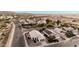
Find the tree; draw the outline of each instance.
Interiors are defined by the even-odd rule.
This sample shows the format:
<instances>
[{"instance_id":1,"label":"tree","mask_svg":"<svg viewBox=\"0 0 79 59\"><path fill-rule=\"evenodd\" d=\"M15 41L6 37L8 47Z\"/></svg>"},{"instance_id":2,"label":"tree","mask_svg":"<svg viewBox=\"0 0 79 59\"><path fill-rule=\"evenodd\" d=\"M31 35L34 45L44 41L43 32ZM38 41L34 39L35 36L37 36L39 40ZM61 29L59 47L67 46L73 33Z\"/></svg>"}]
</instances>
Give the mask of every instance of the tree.
<instances>
[{"instance_id":1,"label":"tree","mask_svg":"<svg viewBox=\"0 0 79 59\"><path fill-rule=\"evenodd\" d=\"M60 20L57 20L57 25L58 25L62 22Z\"/></svg>"},{"instance_id":2,"label":"tree","mask_svg":"<svg viewBox=\"0 0 79 59\"><path fill-rule=\"evenodd\" d=\"M72 20L72 22L76 22L76 20Z\"/></svg>"},{"instance_id":3,"label":"tree","mask_svg":"<svg viewBox=\"0 0 79 59\"><path fill-rule=\"evenodd\" d=\"M47 28L51 27L55 27L51 24L49 24L48 23Z\"/></svg>"},{"instance_id":4,"label":"tree","mask_svg":"<svg viewBox=\"0 0 79 59\"><path fill-rule=\"evenodd\" d=\"M49 36L48 39L49 44L50 43L55 42L59 42L59 40L57 40L55 36Z\"/></svg>"},{"instance_id":5,"label":"tree","mask_svg":"<svg viewBox=\"0 0 79 59\"><path fill-rule=\"evenodd\" d=\"M53 41L55 38L55 36L49 36L48 41L49 43L53 42Z\"/></svg>"},{"instance_id":6,"label":"tree","mask_svg":"<svg viewBox=\"0 0 79 59\"><path fill-rule=\"evenodd\" d=\"M42 27L46 24L38 24L38 27Z\"/></svg>"},{"instance_id":7,"label":"tree","mask_svg":"<svg viewBox=\"0 0 79 59\"><path fill-rule=\"evenodd\" d=\"M66 23L62 24L61 23L61 27L66 27L70 26Z\"/></svg>"},{"instance_id":8,"label":"tree","mask_svg":"<svg viewBox=\"0 0 79 59\"><path fill-rule=\"evenodd\" d=\"M69 38L75 36L75 35L72 31L68 31L64 34Z\"/></svg>"},{"instance_id":9,"label":"tree","mask_svg":"<svg viewBox=\"0 0 79 59\"><path fill-rule=\"evenodd\" d=\"M46 22L48 24L52 22L52 20L47 19Z\"/></svg>"},{"instance_id":10,"label":"tree","mask_svg":"<svg viewBox=\"0 0 79 59\"><path fill-rule=\"evenodd\" d=\"M41 32L45 30L47 28L43 28L39 30Z\"/></svg>"},{"instance_id":11,"label":"tree","mask_svg":"<svg viewBox=\"0 0 79 59\"><path fill-rule=\"evenodd\" d=\"M54 21L53 20L52 25L55 25L56 22Z\"/></svg>"},{"instance_id":12,"label":"tree","mask_svg":"<svg viewBox=\"0 0 79 59\"><path fill-rule=\"evenodd\" d=\"M47 19L46 22L47 23L46 26L47 28L51 27L55 27L53 25L56 23L52 22L52 20Z\"/></svg>"}]
</instances>

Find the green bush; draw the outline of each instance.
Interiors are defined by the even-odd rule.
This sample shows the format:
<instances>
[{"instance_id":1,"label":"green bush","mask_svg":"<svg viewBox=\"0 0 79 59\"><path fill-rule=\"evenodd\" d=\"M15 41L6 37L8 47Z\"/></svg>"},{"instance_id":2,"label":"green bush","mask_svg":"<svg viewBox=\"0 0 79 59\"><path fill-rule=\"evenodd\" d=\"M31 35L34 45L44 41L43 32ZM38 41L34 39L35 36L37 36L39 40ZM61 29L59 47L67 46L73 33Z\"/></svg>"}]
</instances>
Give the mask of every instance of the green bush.
<instances>
[{"instance_id":1,"label":"green bush","mask_svg":"<svg viewBox=\"0 0 79 59\"><path fill-rule=\"evenodd\" d=\"M53 39L54 41L56 37L54 36L49 36L48 41L49 43L53 42Z\"/></svg>"},{"instance_id":2,"label":"green bush","mask_svg":"<svg viewBox=\"0 0 79 59\"><path fill-rule=\"evenodd\" d=\"M75 36L75 35L72 31L68 31L64 34L69 38Z\"/></svg>"},{"instance_id":3,"label":"green bush","mask_svg":"<svg viewBox=\"0 0 79 59\"><path fill-rule=\"evenodd\" d=\"M51 24L49 24L48 23L47 28L51 27L55 27Z\"/></svg>"},{"instance_id":4,"label":"green bush","mask_svg":"<svg viewBox=\"0 0 79 59\"><path fill-rule=\"evenodd\" d=\"M46 22L48 24L52 22L52 20L47 19Z\"/></svg>"},{"instance_id":5,"label":"green bush","mask_svg":"<svg viewBox=\"0 0 79 59\"><path fill-rule=\"evenodd\" d=\"M60 20L57 20L56 24L57 23L58 26L61 22Z\"/></svg>"},{"instance_id":6,"label":"green bush","mask_svg":"<svg viewBox=\"0 0 79 59\"><path fill-rule=\"evenodd\" d=\"M44 27L46 25L44 24L39 24L36 26L40 27Z\"/></svg>"}]
</instances>

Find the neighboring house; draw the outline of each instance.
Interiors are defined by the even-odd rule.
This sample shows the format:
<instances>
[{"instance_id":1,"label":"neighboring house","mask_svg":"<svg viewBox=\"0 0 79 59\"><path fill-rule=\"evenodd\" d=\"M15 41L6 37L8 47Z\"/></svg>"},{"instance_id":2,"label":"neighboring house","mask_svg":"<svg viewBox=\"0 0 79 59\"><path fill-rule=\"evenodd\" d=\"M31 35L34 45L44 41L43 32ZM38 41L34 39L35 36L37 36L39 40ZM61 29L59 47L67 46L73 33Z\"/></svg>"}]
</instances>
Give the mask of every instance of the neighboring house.
<instances>
[{"instance_id":1,"label":"neighboring house","mask_svg":"<svg viewBox=\"0 0 79 59\"><path fill-rule=\"evenodd\" d=\"M42 34L38 31L37 30L33 30L29 32L29 33L31 40L36 40L36 38L38 42L43 41L46 39L43 35L44 34Z\"/></svg>"},{"instance_id":2,"label":"neighboring house","mask_svg":"<svg viewBox=\"0 0 79 59\"><path fill-rule=\"evenodd\" d=\"M26 19L22 19L21 18L20 23L24 24L28 24L29 23L24 20Z\"/></svg>"},{"instance_id":3,"label":"neighboring house","mask_svg":"<svg viewBox=\"0 0 79 59\"><path fill-rule=\"evenodd\" d=\"M5 19L6 17L7 16L4 15L0 16L0 19Z\"/></svg>"},{"instance_id":4,"label":"neighboring house","mask_svg":"<svg viewBox=\"0 0 79 59\"><path fill-rule=\"evenodd\" d=\"M57 33L50 29L47 29L42 32L48 37L53 36L55 36L57 39L61 37L57 34Z\"/></svg>"},{"instance_id":5,"label":"neighboring house","mask_svg":"<svg viewBox=\"0 0 79 59\"><path fill-rule=\"evenodd\" d=\"M65 39L66 37L65 32L67 31L65 31L60 28L55 28L53 31L57 33L62 39Z\"/></svg>"},{"instance_id":6,"label":"neighboring house","mask_svg":"<svg viewBox=\"0 0 79 59\"><path fill-rule=\"evenodd\" d=\"M12 16L7 16L7 19L12 19L14 17Z\"/></svg>"},{"instance_id":7,"label":"neighboring house","mask_svg":"<svg viewBox=\"0 0 79 59\"><path fill-rule=\"evenodd\" d=\"M69 27L62 27L67 31L73 31L74 29L75 28Z\"/></svg>"},{"instance_id":8,"label":"neighboring house","mask_svg":"<svg viewBox=\"0 0 79 59\"><path fill-rule=\"evenodd\" d=\"M63 30L59 28L55 28L53 31L57 33L61 33L62 30L63 32Z\"/></svg>"},{"instance_id":9,"label":"neighboring house","mask_svg":"<svg viewBox=\"0 0 79 59\"><path fill-rule=\"evenodd\" d=\"M30 24L35 24L37 23L33 20L27 19L27 22Z\"/></svg>"},{"instance_id":10,"label":"neighboring house","mask_svg":"<svg viewBox=\"0 0 79 59\"><path fill-rule=\"evenodd\" d=\"M39 19L38 24L46 24L46 20L40 20Z\"/></svg>"},{"instance_id":11,"label":"neighboring house","mask_svg":"<svg viewBox=\"0 0 79 59\"><path fill-rule=\"evenodd\" d=\"M77 29L75 30L71 31L76 35L78 34L78 30Z\"/></svg>"},{"instance_id":12,"label":"neighboring house","mask_svg":"<svg viewBox=\"0 0 79 59\"><path fill-rule=\"evenodd\" d=\"M70 27L66 30L72 31L76 36L78 34L78 30L71 27Z\"/></svg>"},{"instance_id":13,"label":"neighboring house","mask_svg":"<svg viewBox=\"0 0 79 59\"><path fill-rule=\"evenodd\" d=\"M57 40L61 41L64 39L65 39L65 33L62 32L61 34L61 32L62 30L58 28L54 28L56 29L47 29L42 32L48 37L55 36L55 39L59 39Z\"/></svg>"},{"instance_id":14,"label":"neighboring house","mask_svg":"<svg viewBox=\"0 0 79 59\"><path fill-rule=\"evenodd\" d=\"M49 29L46 29L42 32L45 34L49 37L50 36L52 36L56 34L56 33Z\"/></svg>"}]
</instances>

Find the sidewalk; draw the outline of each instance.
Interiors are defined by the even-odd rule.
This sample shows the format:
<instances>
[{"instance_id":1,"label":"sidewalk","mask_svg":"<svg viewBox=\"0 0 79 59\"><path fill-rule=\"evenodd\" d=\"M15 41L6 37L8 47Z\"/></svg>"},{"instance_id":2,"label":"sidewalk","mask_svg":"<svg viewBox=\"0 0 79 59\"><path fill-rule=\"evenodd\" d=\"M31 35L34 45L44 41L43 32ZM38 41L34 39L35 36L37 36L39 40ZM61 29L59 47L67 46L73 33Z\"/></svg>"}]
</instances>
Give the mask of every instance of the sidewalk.
<instances>
[{"instance_id":1,"label":"sidewalk","mask_svg":"<svg viewBox=\"0 0 79 59\"><path fill-rule=\"evenodd\" d=\"M11 31L9 35L8 40L5 46L6 47L11 47L11 46L13 39L14 34L15 30L15 26L13 22L11 24L12 28L11 26Z\"/></svg>"}]
</instances>

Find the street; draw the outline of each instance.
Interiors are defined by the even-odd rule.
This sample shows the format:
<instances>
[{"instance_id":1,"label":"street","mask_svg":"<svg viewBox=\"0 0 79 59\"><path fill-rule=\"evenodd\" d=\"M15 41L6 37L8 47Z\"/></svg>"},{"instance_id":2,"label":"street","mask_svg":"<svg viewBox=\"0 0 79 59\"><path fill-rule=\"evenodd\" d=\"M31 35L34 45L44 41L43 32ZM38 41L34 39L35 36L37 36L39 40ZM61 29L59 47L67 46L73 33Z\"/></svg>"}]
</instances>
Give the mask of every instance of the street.
<instances>
[{"instance_id":1,"label":"street","mask_svg":"<svg viewBox=\"0 0 79 59\"><path fill-rule=\"evenodd\" d=\"M15 26L15 31L12 44L11 47L25 47L25 43L23 35L20 27L19 26L19 25L16 21Z\"/></svg>"}]
</instances>

